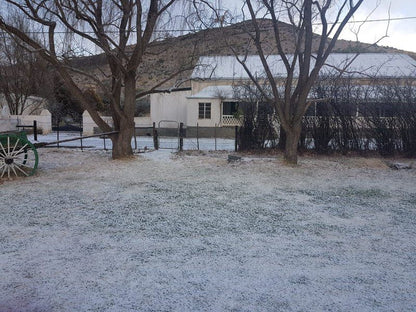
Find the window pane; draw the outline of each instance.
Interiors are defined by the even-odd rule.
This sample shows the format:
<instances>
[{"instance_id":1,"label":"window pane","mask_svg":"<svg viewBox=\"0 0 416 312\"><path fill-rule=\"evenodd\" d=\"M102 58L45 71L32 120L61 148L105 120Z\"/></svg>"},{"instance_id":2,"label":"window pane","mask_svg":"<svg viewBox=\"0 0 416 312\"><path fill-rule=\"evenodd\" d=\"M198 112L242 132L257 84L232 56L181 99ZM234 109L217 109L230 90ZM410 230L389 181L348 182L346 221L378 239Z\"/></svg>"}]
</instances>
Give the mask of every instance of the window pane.
<instances>
[{"instance_id":1,"label":"window pane","mask_svg":"<svg viewBox=\"0 0 416 312\"><path fill-rule=\"evenodd\" d=\"M223 114L226 115L231 115L235 114L238 110L238 102L223 102Z\"/></svg>"},{"instance_id":2,"label":"window pane","mask_svg":"<svg viewBox=\"0 0 416 312\"><path fill-rule=\"evenodd\" d=\"M211 117L211 103L205 103L205 117L206 119L210 119Z\"/></svg>"},{"instance_id":3,"label":"window pane","mask_svg":"<svg viewBox=\"0 0 416 312\"><path fill-rule=\"evenodd\" d=\"M203 119L204 117L204 103L199 103L199 108L198 117L199 119Z\"/></svg>"},{"instance_id":4,"label":"window pane","mask_svg":"<svg viewBox=\"0 0 416 312\"><path fill-rule=\"evenodd\" d=\"M231 102L223 102L223 114L225 115L229 115L233 114L231 112Z\"/></svg>"}]
</instances>

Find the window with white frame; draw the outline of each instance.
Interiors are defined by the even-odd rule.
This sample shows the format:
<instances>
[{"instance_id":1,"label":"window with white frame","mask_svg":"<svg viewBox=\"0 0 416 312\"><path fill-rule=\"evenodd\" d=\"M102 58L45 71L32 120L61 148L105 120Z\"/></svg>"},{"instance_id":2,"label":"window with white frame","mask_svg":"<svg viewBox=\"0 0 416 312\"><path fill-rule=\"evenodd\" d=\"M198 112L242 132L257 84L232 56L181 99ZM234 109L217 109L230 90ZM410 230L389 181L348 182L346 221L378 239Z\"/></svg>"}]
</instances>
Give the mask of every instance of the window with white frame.
<instances>
[{"instance_id":1,"label":"window with white frame","mask_svg":"<svg viewBox=\"0 0 416 312\"><path fill-rule=\"evenodd\" d=\"M199 107L198 116L199 119L211 119L211 103L199 103Z\"/></svg>"}]
</instances>

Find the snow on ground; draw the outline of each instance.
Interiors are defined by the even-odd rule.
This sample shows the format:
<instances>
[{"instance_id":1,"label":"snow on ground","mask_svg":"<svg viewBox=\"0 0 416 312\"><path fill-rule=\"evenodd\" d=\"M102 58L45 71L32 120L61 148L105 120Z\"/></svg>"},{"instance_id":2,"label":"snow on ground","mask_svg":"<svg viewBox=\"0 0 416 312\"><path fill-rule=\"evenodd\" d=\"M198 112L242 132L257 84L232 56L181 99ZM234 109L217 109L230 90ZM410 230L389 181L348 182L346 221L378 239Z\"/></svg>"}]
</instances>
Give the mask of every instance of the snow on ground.
<instances>
[{"instance_id":1,"label":"snow on ground","mask_svg":"<svg viewBox=\"0 0 416 312\"><path fill-rule=\"evenodd\" d=\"M241 162L227 163L227 152L186 152L180 155L162 151L139 154L128 160L112 161L109 152L99 150L53 149L40 149L40 166L36 176L6 181L0 187L0 311L280 311L414 311L416 304L416 170L390 170L382 160L369 158L301 157L299 167L286 167L280 159L245 156Z\"/></svg>"}]
</instances>

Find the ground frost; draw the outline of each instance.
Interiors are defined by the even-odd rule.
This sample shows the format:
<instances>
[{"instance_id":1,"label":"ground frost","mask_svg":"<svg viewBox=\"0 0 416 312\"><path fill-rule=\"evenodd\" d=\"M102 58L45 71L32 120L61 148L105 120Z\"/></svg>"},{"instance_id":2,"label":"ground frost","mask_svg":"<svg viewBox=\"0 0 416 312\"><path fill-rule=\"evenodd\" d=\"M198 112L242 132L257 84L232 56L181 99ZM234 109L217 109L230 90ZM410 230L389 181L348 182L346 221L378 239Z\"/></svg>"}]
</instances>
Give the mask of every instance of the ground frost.
<instances>
[{"instance_id":1,"label":"ground frost","mask_svg":"<svg viewBox=\"0 0 416 312\"><path fill-rule=\"evenodd\" d=\"M176 155L166 152L150 153L125 161L109 161L109 154L101 151L49 150L41 150L39 171L35 177L4 182L0 187L0 311L393 311L412 311L416 304L416 241L415 170L391 171L378 159L320 158L301 158L300 167L288 168L278 159L245 156L238 164L229 164L225 153L208 153L196 156Z\"/></svg>"}]
</instances>

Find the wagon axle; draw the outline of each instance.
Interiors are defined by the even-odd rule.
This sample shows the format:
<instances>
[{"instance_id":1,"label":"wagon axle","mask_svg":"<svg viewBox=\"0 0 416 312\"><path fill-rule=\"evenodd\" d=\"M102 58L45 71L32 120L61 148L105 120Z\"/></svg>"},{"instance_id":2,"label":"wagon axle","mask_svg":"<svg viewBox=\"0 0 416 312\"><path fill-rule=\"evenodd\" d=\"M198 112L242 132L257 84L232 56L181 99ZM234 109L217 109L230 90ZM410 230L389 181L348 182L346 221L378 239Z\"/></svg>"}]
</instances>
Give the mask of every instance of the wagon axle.
<instances>
[{"instance_id":1,"label":"wagon axle","mask_svg":"<svg viewBox=\"0 0 416 312\"><path fill-rule=\"evenodd\" d=\"M5 161L4 161L6 165L10 165L13 164L13 160L14 162L13 158L5 158Z\"/></svg>"}]
</instances>

